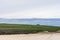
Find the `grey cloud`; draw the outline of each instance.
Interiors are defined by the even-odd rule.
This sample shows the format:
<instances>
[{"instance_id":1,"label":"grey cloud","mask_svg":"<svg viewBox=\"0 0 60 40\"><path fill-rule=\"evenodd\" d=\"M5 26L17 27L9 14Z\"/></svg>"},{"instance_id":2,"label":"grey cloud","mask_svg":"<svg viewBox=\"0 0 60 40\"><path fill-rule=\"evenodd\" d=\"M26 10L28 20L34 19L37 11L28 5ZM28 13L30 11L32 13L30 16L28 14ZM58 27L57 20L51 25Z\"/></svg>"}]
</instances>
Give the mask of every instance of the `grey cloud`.
<instances>
[{"instance_id":1,"label":"grey cloud","mask_svg":"<svg viewBox=\"0 0 60 40\"><path fill-rule=\"evenodd\" d=\"M60 0L0 0L0 13L6 13L19 11L30 10L30 9L39 8L39 7L42 8L42 7L45 8L50 7L52 5L56 6L54 5L59 4L60 4L59 1Z\"/></svg>"}]
</instances>

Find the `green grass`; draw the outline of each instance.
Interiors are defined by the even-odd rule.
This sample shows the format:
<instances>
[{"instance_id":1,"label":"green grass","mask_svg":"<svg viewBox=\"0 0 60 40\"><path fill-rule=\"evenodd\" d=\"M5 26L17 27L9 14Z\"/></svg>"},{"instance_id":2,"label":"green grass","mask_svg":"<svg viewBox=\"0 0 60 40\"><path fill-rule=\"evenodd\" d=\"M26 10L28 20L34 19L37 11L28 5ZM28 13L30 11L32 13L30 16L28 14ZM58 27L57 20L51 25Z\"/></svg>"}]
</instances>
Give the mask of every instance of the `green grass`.
<instances>
[{"instance_id":1,"label":"green grass","mask_svg":"<svg viewBox=\"0 0 60 40\"><path fill-rule=\"evenodd\" d=\"M20 32L25 33L23 32L27 33L38 32L48 31L51 32L55 32L59 30L60 30L60 27L55 26L51 26L41 25L33 25L21 24L0 24L0 30L7 31L18 32L16 33Z\"/></svg>"}]
</instances>

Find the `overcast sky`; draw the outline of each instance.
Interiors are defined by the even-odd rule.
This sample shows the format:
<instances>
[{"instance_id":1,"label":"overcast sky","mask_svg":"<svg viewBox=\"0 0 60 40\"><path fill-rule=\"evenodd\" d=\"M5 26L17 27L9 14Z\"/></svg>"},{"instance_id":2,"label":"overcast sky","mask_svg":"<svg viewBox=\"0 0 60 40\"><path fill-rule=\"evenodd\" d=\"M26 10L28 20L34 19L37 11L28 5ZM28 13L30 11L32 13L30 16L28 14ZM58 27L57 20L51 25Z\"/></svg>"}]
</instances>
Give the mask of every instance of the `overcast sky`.
<instances>
[{"instance_id":1,"label":"overcast sky","mask_svg":"<svg viewBox=\"0 0 60 40\"><path fill-rule=\"evenodd\" d=\"M0 18L60 18L60 0L0 0Z\"/></svg>"}]
</instances>

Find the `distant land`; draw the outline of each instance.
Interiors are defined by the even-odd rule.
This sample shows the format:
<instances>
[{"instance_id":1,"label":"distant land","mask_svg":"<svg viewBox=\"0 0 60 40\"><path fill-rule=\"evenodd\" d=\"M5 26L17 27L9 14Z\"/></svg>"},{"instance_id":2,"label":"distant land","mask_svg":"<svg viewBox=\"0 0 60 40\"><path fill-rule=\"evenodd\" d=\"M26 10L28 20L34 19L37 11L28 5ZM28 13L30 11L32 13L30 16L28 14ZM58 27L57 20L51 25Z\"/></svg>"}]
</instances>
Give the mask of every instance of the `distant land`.
<instances>
[{"instance_id":1,"label":"distant land","mask_svg":"<svg viewBox=\"0 0 60 40\"><path fill-rule=\"evenodd\" d=\"M26 18L22 19L24 18L20 19L17 19L13 18L15 19L10 19L0 18L0 23L13 24L28 24L37 25L35 24L45 25L56 26L60 26L60 18Z\"/></svg>"}]
</instances>

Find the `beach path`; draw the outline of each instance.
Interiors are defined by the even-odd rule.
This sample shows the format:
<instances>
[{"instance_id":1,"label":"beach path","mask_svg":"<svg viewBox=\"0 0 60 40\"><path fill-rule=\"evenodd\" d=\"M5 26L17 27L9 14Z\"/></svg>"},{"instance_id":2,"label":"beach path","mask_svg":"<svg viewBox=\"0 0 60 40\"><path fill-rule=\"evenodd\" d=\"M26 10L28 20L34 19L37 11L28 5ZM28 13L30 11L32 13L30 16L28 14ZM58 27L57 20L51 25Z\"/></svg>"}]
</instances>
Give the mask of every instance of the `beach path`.
<instances>
[{"instance_id":1,"label":"beach path","mask_svg":"<svg viewBox=\"0 0 60 40\"><path fill-rule=\"evenodd\" d=\"M60 33L54 33L52 34L23 34L11 35L0 35L0 40L60 40Z\"/></svg>"}]
</instances>

